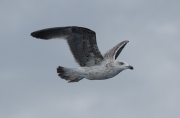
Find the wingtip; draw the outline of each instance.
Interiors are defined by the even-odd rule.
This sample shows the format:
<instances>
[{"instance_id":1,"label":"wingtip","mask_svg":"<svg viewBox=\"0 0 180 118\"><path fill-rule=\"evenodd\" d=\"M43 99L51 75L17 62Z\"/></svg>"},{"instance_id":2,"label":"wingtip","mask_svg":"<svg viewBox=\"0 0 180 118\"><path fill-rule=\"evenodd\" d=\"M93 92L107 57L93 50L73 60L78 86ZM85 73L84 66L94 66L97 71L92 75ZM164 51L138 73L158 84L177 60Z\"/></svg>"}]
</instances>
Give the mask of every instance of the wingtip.
<instances>
[{"instance_id":1,"label":"wingtip","mask_svg":"<svg viewBox=\"0 0 180 118\"><path fill-rule=\"evenodd\" d=\"M35 38L41 39L45 39L43 36L36 31L34 33L33 31L30 35Z\"/></svg>"},{"instance_id":2,"label":"wingtip","mask_svg":"<svg viewBox=\"0 0 180 118\"><path fill-rule=\"evenodd\" d=\"M39 38L38 35L37 31L36 31L34 32L33 32L30 34L32 37Z\"/></svg>"},{"instance_id":3,"label":"wingtip","mask_svg":"<svg viewBox=\"0 0 180 118\"><path fill-rule=\"evenodd\" d=\"M35 33L33 31L30 35L33 37L35 37Z\"/></svg>"},{"instance_id":4,"label":"wingtip","mask_svg":"<svg viewBox=\"0 0 180 118\"><path fill-rule=\"evenodd\" d=\"M128 43L129 41L130 40L126 40L124 41Z\"/></svg>"}]
</instances>

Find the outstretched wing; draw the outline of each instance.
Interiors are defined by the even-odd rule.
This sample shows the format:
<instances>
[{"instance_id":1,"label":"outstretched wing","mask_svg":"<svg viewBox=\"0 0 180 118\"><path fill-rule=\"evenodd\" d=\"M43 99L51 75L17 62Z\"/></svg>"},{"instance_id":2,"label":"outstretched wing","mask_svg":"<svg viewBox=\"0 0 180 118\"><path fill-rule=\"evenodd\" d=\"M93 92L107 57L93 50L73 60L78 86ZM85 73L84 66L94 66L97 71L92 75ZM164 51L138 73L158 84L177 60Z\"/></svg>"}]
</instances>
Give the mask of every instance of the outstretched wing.
<instances>
[{"instance_id":1,"label":"outstretched wing","mask_svg":"<svg viewBox=\"0 0 180 118\"><path fill-rule=\"evenodd\" d=\"M100 64L100 63L103 59L103 57L100 52L97 45L96 40L96 36L95 32L89 29L81 27L71 26L69 27L60 27L45 29L37 31L31 33L31 36L38 38L47 40L57 38L61 38L66 39L67 42L74 57L77 63L81 66L91 66Z\"/></svg>"},{"instance_id":2,"label":"outstretched wing","mask_svg":"<svg viewBox=\"0 0 180 118\"><path fill-rule=\"evenodd\" d=\"M118 44L110 50L108 51L104 54L104 58L109 59L107 58L112 59L116 59L119 55L125 46L125 45L130 41L126 40L124 41L123 41Z\"/></svg>"}]
</instances>

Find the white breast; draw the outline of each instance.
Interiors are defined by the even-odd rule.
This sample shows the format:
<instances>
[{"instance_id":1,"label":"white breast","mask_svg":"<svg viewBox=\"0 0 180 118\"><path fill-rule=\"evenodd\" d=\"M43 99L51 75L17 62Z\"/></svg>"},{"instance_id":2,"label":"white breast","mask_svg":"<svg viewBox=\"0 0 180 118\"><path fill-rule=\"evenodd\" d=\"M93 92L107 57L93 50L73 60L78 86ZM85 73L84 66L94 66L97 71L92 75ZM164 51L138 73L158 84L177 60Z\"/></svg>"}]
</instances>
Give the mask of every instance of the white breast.
<instances>
[{"instance_id":1,"label":"white breast","mask_svg":"<svg viewBox=\"0 0 180 118\"><path fill-rule=\"evenodd\" d=\"M91 80L100 80L107 79L113 77L121 72L121 70L119 70L115 64L111 62L104 62L106 63L102 63L101 65L89 67L81 67L81 71L83 68L84 73L83 71L84 74L85 72L84 77Z\"/></svg>"}]
</instances>

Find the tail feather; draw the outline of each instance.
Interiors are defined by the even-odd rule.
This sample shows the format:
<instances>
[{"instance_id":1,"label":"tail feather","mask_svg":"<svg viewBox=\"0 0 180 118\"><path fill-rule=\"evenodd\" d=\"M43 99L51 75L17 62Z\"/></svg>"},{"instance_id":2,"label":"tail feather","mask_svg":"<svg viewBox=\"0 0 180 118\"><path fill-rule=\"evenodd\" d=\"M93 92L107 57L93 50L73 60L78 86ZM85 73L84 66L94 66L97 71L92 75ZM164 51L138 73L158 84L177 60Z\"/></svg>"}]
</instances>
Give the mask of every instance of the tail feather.
<instances>
[{"instance_id":1,"label":"tail feather","mask_svg":"<svg viewBox=\"0 0 180 118\"><path fill-rule=\"evenodd\" d=\"M74 69L70 68L67 68L59 66L57 69L58 76L62 78L63 79L67 80L69 82L77 82L81 80L82 78L79 77L77 73L74 72Z\"/></svg>"}]
</instances>

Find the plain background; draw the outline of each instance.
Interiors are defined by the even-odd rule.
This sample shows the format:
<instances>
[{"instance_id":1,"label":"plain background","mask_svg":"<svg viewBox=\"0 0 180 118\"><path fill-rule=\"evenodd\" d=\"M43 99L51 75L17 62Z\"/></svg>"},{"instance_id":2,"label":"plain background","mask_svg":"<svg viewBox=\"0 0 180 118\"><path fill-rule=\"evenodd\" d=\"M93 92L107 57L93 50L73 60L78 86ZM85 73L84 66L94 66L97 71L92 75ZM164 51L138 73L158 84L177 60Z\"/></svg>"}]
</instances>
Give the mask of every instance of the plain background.
<instances>
[{"instance_id":1,"label":"plain background","mask_svg":"<svg viewBox=\"0 0 180 118\"><path fill-rule=\"evenodd\" d=\"M1 39L0 48L0 117L3 118L179 118L180 116L180 38L180 0L85 0L44 0L40 1L34 0L1 0L0 7L0 41ZM42 29L62 26L80 26L89 28L95 31L99 48L102 54L123 40L130 40L124 49L118 59L126 62L133 66L134 70L126 70L115 77L107 80L99 81L92 81L84 79L77 83L68 83L57 76L56 69L59 65L66 67L70 67L74 68L78 67L73 58L65 41L63 40L50 40L46 41L34 38L30 36L31 32Z\"/></svg>"}]
</instances>

